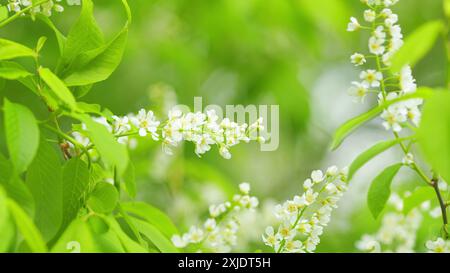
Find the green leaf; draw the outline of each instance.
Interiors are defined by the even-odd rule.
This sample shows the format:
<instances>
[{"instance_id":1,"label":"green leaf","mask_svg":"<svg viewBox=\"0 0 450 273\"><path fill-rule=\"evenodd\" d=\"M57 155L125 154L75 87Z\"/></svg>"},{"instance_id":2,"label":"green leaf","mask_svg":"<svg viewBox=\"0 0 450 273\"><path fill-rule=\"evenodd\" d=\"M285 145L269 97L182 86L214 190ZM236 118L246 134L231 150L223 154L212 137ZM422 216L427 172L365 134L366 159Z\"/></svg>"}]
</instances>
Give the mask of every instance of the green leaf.
<instances>
[{"instance_id":1,"label":"green leaf","mask_svg":"<svg viewBox=\"0 0 450 273\"><path fill-rule=\"evenodd\" d=\"M436 194L433 188L429 186L424 186L416 189L412 192L410 196L404 198L403 203L403 212L404 214L408 214L411 210L417 207L426 201L433 200L436 198Z\"/></svg>"},{"instance_id":2,"label":"green leaf","mask_svg":"<svg viewBox=\"0 0 450 273\"><path fill-rule=\"evenodd\" d=\"M421 98L425 99L433 95L432 89L425 87L418 89L415 93L409 94L386 102L370 110L369 111L349 120L339 127L334 134L332 143L331 148L333 150L337 149L341 144L345 138L358 128L367 122L376 117L385 109L391 105L401 101L417 98Z\"/></svg>"},{"instance_id":3,"label":"green leaf","mask_svg":"<svg viewBox=\"0 0 450 273\"><path fill-rule=\"evenodd\" d=\"M0 60L7 60L19 57L36 57L36 53L31 49L25 46L15 42L4 39L0 39Z\"/></svg>"},{"instance_id":4,"label":"green leaf","mask_svg":"<svg viewBox=\"0 0 450 273\"><path fill-rule=\"evenodd\" d=\"M0 21L2 21L8 18L9 17L8 10L6 6L1 6L0 9Z\"/></svg>"},{"instance_id":5,"label":"green leaf","mask_svg":"<svg viewBox=\"0 0 450 273\"><path fill-rule=\"evenodd\" d=\"M35 221L36 225L42 233L47 242L56 235L62 222L62 198L63 194L62 189L62 168L59 156L50 144L45 140L41 140L37 155L29 167L26 176L26 183L32 194L35 201Z\"/></svg>"},{"instance_id":6,"label":"green leaf","mask_svg":"<svg viewBox=\"0 0 450 273\"><path fill-rule=\"evenodd\" d=\"M136 196L136 186L135 169L134 164L130 161L129 160L128 166L124 174L123 175L123 179L125 186L125 188L127 192L131 197L135 198Z\"/></svg>"},{"instance_id":7,"label":"green leaf","mask_svg":"<svg viewBox=\"0 0 450 273\"><path fill-rule=\"evenodd\" d=\"M95 212L100 213L107 214L113 211L117 204L119 195L116 189L112 184L104 182L100 182L96 184L96 185L92 193L91 193L87 202L88 206Z\"/></svg>"},{"instance_id":8,"label":"green leaf","mask_svg":"<svg viewBox=\"0 0 450 273\"><path fill-rule=\"evenodd\" d=\"M78 212L82 205L82 199L86 193L88 187L89 181L89 170L87 164L82 160L80 158L74 157L67 162L63 167L63 222L62 229L76 217Z\"/></svg>"},{"instance_id":9,"label":"green leaf","mask_svg":"<svg viewBox=\"0 0 450 273\"><path fill-rule=\"evenodd\" d=\"M425 158L439 174L443 179L450 183L450 103L450 92L437 90L432 98L428 100L424 107L422 118L418 133L418 139L421 150Z\"/></svg>"},{"instance_id":10,"label":"green leaf","mask_svg":"<svg viewBox=\"0 0 450 273\"><path fill-rule=\"evenodd\" d=\"M360 154L351 164L349 168L348 179L349 182L352 179L354 174L363 166L369 161L373 158L381 153L405 140L405 138L400 138L398 139L397 139L385 141L380 142L374 145L367 150Z\"/></svg>"},{"instance_id":11,"label":"green leaf","mask_svg":"<svg viewBox=\"0 0 450 273\"><path fill-rule=\"evenodd\" d=\"M52 248L51 252L57 253L80 252L86 253L95 252L99 252L95 242L94 237L89 226L87 222L80 218L76 218L69 224Z\"/></svg>"},{"instance_id":12,"label":"green leaf","mask_svg":"<svg viewBox=\"0 0 450 273\"><path fill-rule=\"evenodd\" d=\"M121 205L124 210L141 218L156 227L160 231L168 238L170 238L174 235L179 233L176 227L171 220L165 213L158 209L148 204L141 202L129 202L127 203L122 203Z\"/></svg>"},{"instance_id":13,"label":"green leaf","mask_svg":"<svg viewBox=\"0 0 450 273\"><path fill-rule=\"evenodd\" d=\"M38 40L36 47L36 52L39 53L41 51L47 40L47 37L45 36L41 36Z\"/></svg>"},{"instance_id":14,"label":"green leaf","mask_svg":"<svg viewBox=\"0 0 450 273\"><path fill-rule=\"evenodd\" d=\"M384 208L390 196L391 192L390 188L393 179L404 164L399 163L388 167L385 169L373 180L369 189L367 198L368 206L374 218L376 219Z\"/></svg>"},{"instance_id":15,"label":"green leaf","mask_svg":"<svg viewBox=\"0 0 450 273\"><path fill-rule=\"evenodd\" d=\"M104 43L103 35L93 15L93 4L91 0L83 0L81 12L77 21L68 33L64 48L62 57L57 69L58 75L65 75L68 69L69 71L73 63L82 54L87 51L101 47Z\"/></svg>"},{"instance_id":16,"label":"green leaf","mask_svg":"<svg viewBox=\"0 0 450 273\"><path fill-rule=\"evenodd\" d=\"M441 21L437 20L425 24L416 29L413 33L406 38L404 43L402 47L395 53L391 60L391 70L395 73L400 71L402 67L409 64L409 65L413 66L421 59L427 54L434 44L438 36L443 30L443 25Z\"/></svg>"},{"instance_id":17,"label":"green leaf","mask_svg":"<svg viewBox=\"0 0 450 273\"><path fill-rule=\"evenodd\" d=\"M110 43L102 47L84 53L80 55L75 68L71 70L70 75L63 79L68 86L77 86L88 85L105 80L109 77L118 66L122 58L126 43L127 40L128 28L124 28Z\"/></svg>"},{"instance_id":18,"label":"green leaf","mask_svg":"<svg viewBox=\"0 0 450 273\"><path fill-rule=\"evenodd\" d=\"M23 211L21 207L9 198L7 202L9 210L13 217L17 227L20 232L24 238L28 246L32 252L38 252L40 253L47 252L47 248L45 242L42 237L37 228L27 214Z\"/></svg>"},{"instance_id":19,"label":"green leaf","mask_svg":"<svg viewBox=\"0 0 450 273\"><path fill-rule=\"evenodd\" d=\"M18 173L25 171L33 159L37 151L39 142L39 131L36 119L31 111L23 105L12 103L5 98L4 105L5 132L7 145L11 159L14 165L15 169Z\"/></svg>"},{"instance_id":20,"label":"green leaf","mask_svg":"<svg viewBox=\"0 0 450 273\"><path fill-rule=\"evenodd\" d=\"M128 165L128 153L125 145L118 143L114 136L109 132L105 126L94 121L90 116L86 115L80 115L78 118L86 125L89 136L105 163L117 167L118 172L120 177L124 173Z\"/></svg>"},{"instance_id":21,"label":"green leaf","mask_svg":"<svg viewBox=\"0 0 450 273\"><path fill-rule=\"evenodd\" d=\"M34 215L34 202L32 194L26 186L21 180L14 172L12 163L9 161L0 153L0 184L6 191L8 197L14 200L30 215Z\"/></svg>"},{"instance_id":22,"label":"green leaf","mask_svg":"<svg viewBox=\"0 0 450 273\"><path fill-rule=\"evenodd\" d=\"M178 253L179 251L166 236L153 225L149 223L133 217L132 221L140 233L147 237L161 252L166 253Z\"/></svg>"},{"instance_id":23,"label":"green leaf","mask_svg":"<svg viewBox=\"0 0 450 273\"><path fill-rule=\"evenodd\" d=\"M57 28L49 18L49 17L46 16L41 14L38 14L37 17L39 19L52 29L55 34L58 44L60 54L63 55L64 45L66 41L66 38Z\"/></svg>"},{"instance_id":24,"label":"green leaf","mask_svg":"<svg viewBox=\"0 0 450 273\"><path fill-rule=\"evenodd\" d=\"M75 99L73 95L63 82L52 72L47 68L40 67L38 71L40 76L44 81L50 88L54 95L57 97L68 106L72 109L76 109L76 103Z\"/></svg>"},{"instance_id":25,"label":"green leaf","mask_svg":"<svg viewBox=\"0 0 450 273\"><path fill-rule=\"evenodd\" d=\"M116 234L102 218L95 215L88 218L88 223L89 227L93 235L96 247L98 252L103 253L121 253L125 252L121 242Z\"/></svg>"},{"instance_id":26,"label":"green leaf","mask_svg":"<svg viewBox=\"0 0 450 273\"><path fill-rule=\"evenodd\" d=\"M68 86L81 86L88 85L105 80L116 70L121 60L126 44L128 33L128 26L131 21L131 13L127 1L121 0L127 15L127 22L120 32L107 44L93 48L89 50L84 50L77 58L65 74L64 80ZM85 92L81 92L81 96L88 92L85 89Z\"/></svg>"},{"instance_id":27,"label":"green leaf","mask_svg":"<svg viewBox=\"0 0 450 273\"><path fill-rule=\"evenodd\" d=\"M7 204L7 197L5 192L0 185L0 228L1 232L0 239L0 254L8 251L15 238L15 227L8 209Z\"/></svg>"},{"instance_id":28,"label":"green leaf","mask_svg":"<svg viewBox=\"0 0 450 273\"><path fill-rule=\"evenodd\" d=\"M106 217L107 216L102 216L102 217L109 225L109 226L114 232L118 237L122 244L122 245L127 252L134 253L147 253L148 251L143 247L129 237L128 236L121 228L119 224L114 218L114 217L110 216Z\"/></svg>"},{"instance_id":29,"label":"green leaf","mask_svg":"<svg viewBox=\"0 0 450 273\"><path fill-rule=\"evenodd\" d=\"M33 75L20 65L18 63L10 62L2 62L0 66L0 78L11 80L28 77Z\"/></svg>"}]
</instances>

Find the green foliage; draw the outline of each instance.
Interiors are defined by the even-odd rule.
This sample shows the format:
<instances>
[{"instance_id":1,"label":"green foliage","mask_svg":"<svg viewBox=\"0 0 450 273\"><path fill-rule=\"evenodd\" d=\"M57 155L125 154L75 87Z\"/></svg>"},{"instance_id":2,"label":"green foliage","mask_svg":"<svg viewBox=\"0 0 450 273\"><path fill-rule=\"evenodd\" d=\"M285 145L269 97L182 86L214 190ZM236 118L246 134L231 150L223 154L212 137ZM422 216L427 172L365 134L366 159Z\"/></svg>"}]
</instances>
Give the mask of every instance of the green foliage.
<instances>
[{"instance_id":1,"label":"green foliage","mask_svg":"<svg viewBox=\"0 0 450 273\"><path fill-rule=\"evenodd\" d=\"M391 193L390 189L392 181L400 169L404 165L400 163L401 164L396 164L388 167L381 172L372 182L368 192L367 199L368 206L375 220L380 214L386 205Z\"/></svg>"},{"instance_id":2,"label":"green foliage","mask_svg":"<svg viewBox=\"0 0 450 273\"><path fill-rule=\"evenodd\" d=\"M408 214L413 208L417 207L424 202L430 200L434 200L435 198L435 192L433 188L429 186L423 186L416 189L408 196L403 200L403 212L404 214Z\"/></svg>"},{"instance_id":3,"label":"green foliage","mask_svg":"<svg viewBox=\"0 0 450 273\"><path fill-rule=\"evenodd\" d=\"M7 60L16 58L21 57L35 57L36 53L31 49L18 43L4 39L0 39L0 60Z\"/></svg>"},{"instance_id":4,"label":"green foliage","mask_svg":"<svg viewBox=\"0 0 450 273\"><path fill-rule=\"evenodd\" d=\"M436 39L443 30L443 25L441 21L428 22L414 31L410 36L408 36L400 50L392 57L392 64L391 69L394 73L400 71L403 66L408 64L413 66L426 55L435 43Z\"/></svg>"},{"instance_id":5,"label":"green foliage","mask_svg":"<svg viewBox=\"0 0 450 273\"><path fill-rule=\"evenodd\" d=\"M24 238L25 241L32 252L46 252L47 248L44 240L38 229L34 224L32 220L20 206L12 200L7 200L7 204L11 214L18 229Z\"/></svg>"},{"instance_id":6,"label":"green foliage","mask_svg":"<svg viewBox=\"0 0 450 273\"><path fill-rule=\"evenodd\" d=\"M167 253L175 253L179 252L177 248L173 245L169 238L168 238L157 228L153 225L147 222L133 217L133 223L141 234L148 238L160 251L160 252Z\"/></svg>"},{"instance_id":7,"label":"green foliage","mask_svg":"<svg viewBox=\"0 0 450 273\"><path fill-rule=\"evenodd\" d=\"M148 204L141 202L131 202L127 203L122 204L123 209L127 212L135 215L143 219L154 226L168 238L170 238L175 234L179 234L178 230L171 220L165 213L158 209Z\"/></svg>"},{"instance_id":8,"label":"green foliage","mask_svg":"<svg viewBox=\"0 0 450 273\"><path fill-rule=\"evenodd\" d=\"M18 173L25 171L33 159L37 151L39 142L39 131L36 119L33 114L29 109L22 105L11 102L5 98L4 103L4 118L6 139L10 157L14 165L15 169Z\"/></svg>"},{"instance_id":9,"label":"green foliage","mask_svg":"<svg viewBox=\"0 0 450 273\"><path fill-rule=\"evenodd\" d=\"M418 134L419 144L424 155L427 160L433 167L446 181L450 183L450 142L448 141L450 138L450 92L443 90L436 90L436 91L432 98L428 100L423 111L423 116Z\"/></svg>"},{"instance_id":10,"label":"green foliage","mask_svg":"<svg viewBox=\"0 0 450 273\"><path fill-rule=\"evenodd\" d=\"M31 73L27 71L27 70L17 63L4 61L0 63L0 78L2 78L10 80L15 80L21 78L25 78L32 75Z\"/></svg>"},{"instance_id":11,"label":"green foliage","mask_svg":"<svg viewBox=\"0 0 450 273\"><path fill-rule=\"evenodd\" d=\"M43 237L48 241L56 235L62 222L63 183L62 178L62 166L60 162L60 158L51 144L44 140L41 140L37 154L30 166L29 166L26 177L26 184L32 193L35 203L35 221L36 225L42 233Z\"/></svg>"},{"instance_id":12,"label":"green foliage","mask_svg":"<svg viewBox=\"0 0 450 273\"><path fill-rule=\"evenodd\" d=\"M135 196L136 198L136 184L135 169L134 164L130 161L129 160L128 166L123 176L124 186L125 184L125 189L130 196L134 198Z\"/></svg>"},{"instance_id":13,"label":"green foliage","mask_svg":"<svg viewBox=\"0 0 450 273\"><path fill-rule=\"evenodd\" d=\"M39 68L39 75L50 88L52 92L52 94L58 98L71 109L75 109L76 107L76 102L74 97L70 90L65 85L52 71L47 68L41 68L43 67Z\"/></svg>"},{"instance_id":14,"label":"green foliage","mask_svg":"<svg viewBox=\"0 0 450 273\"><path fill-rule=\"evenodd\" d=\"M89 170L87 165L82 159L75 157L66 162L66 163L63 167L62 173L63 181L63 223L62 228L64 228L77 216L78 212L82 205L82 199L86 192L88 187L89 181Z\"/></svg>"},{"instance_id":15,"label":"green foliage","mask_svg":"<svg viewBox=\"0 0 450 273\"><path fill-rule=\"evenodd\" d=\"M87 204L94 212L107 214L112 212L116 206L118 201L118 193L115 187L108 183L104 182L100 182L96 184L94 189L90 195L88 201L87 199Z\"/></svg>"},{"instance_id":16,"label":"green foliage","mask_svg":"<svg viewBox=\"0 0 450 273\"><path fill-rule=\"evenodd\" d=\"M351 164L349 168L348 178L349 182L353 177L355 173L369 161L376 156L394 146L405 140L406 139L402 139L397 139L379 142L368 149L356 157Z\"/></svg>"},{"instance_id":17,"label":"green foliage","mask_svg":"<svg viewBox=\"0 0 450 273\"><path fill-rule=\"evenodd\" d=\"M376 107L356 117L349 120L339 127L335 132L331 146L332 151L333 150L337 149L348 135L349 135L358 128L379 115L382 111L391 105L403 101L410 99L419 98L429 98L432 94L432 90L428 88L420 88L414 93L410 94L391 100L387 101Z\"/></svg>"},{"instance_id":18,"label":"green foliage","mask_svg":"<svg viewBox=\"0 0 450 273\"><path fill-rule=\"evenodd\" d=\"M128 165L128 161L129 159L127 150L125 146L118 143L113 135L102 125L92 120L91 116L84 115L80 115L78 118L87 126L88 134L92 140L105 163L112 167L116 167L120 177L125 171Z\"/></svg>"}]
</instances>

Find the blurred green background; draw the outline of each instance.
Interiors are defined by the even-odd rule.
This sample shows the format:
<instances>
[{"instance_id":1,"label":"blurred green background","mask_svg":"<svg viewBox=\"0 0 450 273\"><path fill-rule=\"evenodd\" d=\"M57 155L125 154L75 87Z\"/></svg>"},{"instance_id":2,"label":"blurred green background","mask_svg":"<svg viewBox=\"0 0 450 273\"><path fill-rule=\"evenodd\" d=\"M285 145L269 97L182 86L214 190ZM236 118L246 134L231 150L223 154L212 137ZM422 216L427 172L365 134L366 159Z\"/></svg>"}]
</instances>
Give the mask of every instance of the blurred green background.
<instances>
[{"instance_id":1,"label":"blurred green background","mask_svg":"<svg viewBox=\"0 0 450 273\"><path fill-rule=\"evenodd\" d=\"M280 146L274 152L261 152L256 144L238 145L232 149L233 159L224 161L215 149L201 158L195 156L192 145L185 145L172 156L163 155L159 145L150 140L140 141L138 148L132 151L132 158L138 169L138 198L161 208L169 213L182 231L192 224L197 224L205 214L209 203L217 203L233 193L237 184L243 181L251 182L253 194L259 198L264 212L245 226L250 246L267 250L259 243L265 220L270 221L267 211L274 202L281 202L300 192L302 182L313 169L325 168L329 165L346 166L361 151L376 140L389 137L378 122L374 122L348 139L339 151L331 153L328 148L332 133L345 120L369 108L370 104L355 104L346 92L352 80L357 79L359 72L349 62L349 56L355 52L366 52L368 32L346 33L346 25L351 15L361 17L364 7L358 0L152 0L129 0L133 15L128 45L122 62L117 71L106 81L96 85L82 101L101 104L119 115L136 112L141 108L153 109L162 119L171 105L179 103L193 106L193 96L202 96L204 104L276 104L280 106ZM365 196L370 179L389 161L398 160L400 155L392 152L371 163L356 177L324 235L319 251L355 251L354 244L364 233L375 231L380 223L371 218L365 204ZM33 47L39 37L45 35L49 39L42 53L43 64L51 67L55 65L58 52L54 35L43 23L20 20L0 31L0 35ZM443 18L442 0L402 0L393 10L398 13L405 36L427 21ZM444 43L441 38L429 55L413 69L419 85L444 86L447 71ZM120 29L126 17L119 1L97 0L95 8L96 19L110 37ZM39 112L46 113L35 96L20 85L7 81L0 95L22 103ZM64 13L52 15L52 21L66 34L79 14L79 7L67 7ZM416 178L408 172L393 185L402 190L410 189L417 185ZM0 150L6 153L4 135L0 134ZM424 227L424 235L429 227Z\"/></svg>"}]
</instances>

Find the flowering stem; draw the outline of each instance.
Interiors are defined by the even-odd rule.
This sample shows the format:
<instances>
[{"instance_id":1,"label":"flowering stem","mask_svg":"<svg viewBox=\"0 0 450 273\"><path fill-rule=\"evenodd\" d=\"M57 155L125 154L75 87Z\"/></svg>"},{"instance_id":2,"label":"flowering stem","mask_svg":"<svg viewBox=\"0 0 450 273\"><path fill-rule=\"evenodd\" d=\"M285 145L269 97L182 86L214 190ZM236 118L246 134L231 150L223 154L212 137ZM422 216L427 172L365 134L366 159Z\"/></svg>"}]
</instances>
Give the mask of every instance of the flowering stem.
<instances>
[{"instance_id":1,"label":"flowering stem","mask_svg":"<svg viewBox=\"0 0 450 273\"><path fill-rule=\"evenodd\" d=\"M443 223L444 223L443 227L444 235L444 239L447 239L448 237L448 228L447 230L448 221L446 208L447 206L443 199L439 189L438 180L434 178L432 180L432 186L434 189L436 193L440 206L442 215Z\"/></svg>"},{"instance_id":2,"label":"flowering stem","mask_svg":"<svg viewBox=\"0 0 450 273\"><path fill-rule=\"evenodd\" d=\"M18 18L23 14L32 9L44 3L50 1L48 0L40 0L42 1L38 1L27 7L21 10L10 17L9 17L1 22L0 23L0 28L12 22Z\"/></svg>"}]
</instances>

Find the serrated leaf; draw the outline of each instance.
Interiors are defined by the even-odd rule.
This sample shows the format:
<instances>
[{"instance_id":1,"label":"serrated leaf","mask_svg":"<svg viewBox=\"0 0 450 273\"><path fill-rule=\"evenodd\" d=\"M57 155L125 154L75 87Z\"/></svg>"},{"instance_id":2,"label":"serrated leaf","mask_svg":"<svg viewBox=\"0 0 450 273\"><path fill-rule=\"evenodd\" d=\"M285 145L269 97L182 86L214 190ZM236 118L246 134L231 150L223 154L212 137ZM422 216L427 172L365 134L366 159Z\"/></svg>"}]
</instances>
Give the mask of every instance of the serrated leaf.
<instances>
[{"instance_id":1,"label":"serrated leaf","mask_svg":"<svg viewBox=\"0 0 450 273\"><path fill-rule=\"evenodd\" d=\"M21 78L25 78L33 75L20 65L17 63L12 62L8 62L4 61L6 62L1 62L0 67L0 78L8 79L9 80L13 80Z\"/></svg>"},{"instance_id":2,"label":"serrated leaf","mask_svg":"<svg viewBox=\"0 0 450 273\"><path fill-rule=\"evenodd\" d=\"M120 32L107 44L93 48L90 50L86 50L79 55L65 74L64 80L68 86L79 86L90 85L107 79L116 69L122 58L126 43L128 34L128 26L131 21L131 13L127 1L123 0L122 2L127 15L127 22ZM82 92L82 96L87 92Z\"/></svg>"},{"instance_id":3,"label":"serrated leaf","mask_svg":"<svg viewBox=\"0 0 450 273\"><path fill-rule=\"evenodd\" d=\"M107 214L113 211L117 204L119 195L116 189L112 184L104 182L100 182L96 184L94 189L90 195L87 203L90 208L95 212L100 213Z\"/></svg>"},{"instance_id":4,"label":"serrated leaf","mask_svg":"<svg viewBox=\"0 0 450 273\"><path fill-rule=\"evenodd\" d=\"M47 248L45 242L42 237L39 231L27 214L23 211L21 207L9 198L7 202L9 210L13 217L17 227L20 232L24 238L28 246L32 252L36 252L41 253L47 252Z\"/></svg>"},{"instance_id":5,"label":"serrated leaf","mask_svg":"<svg viewBox=\"0 0 450 273\"><path fill-rule=\"evenodd\" d=\"M416 98L421 98L425 99L431 97L433 93L432 89L425 87L416 89L418 90L414 93L410 94L391 100L387 101L380 105L356 117L349 120L339 127L334 134L332 143L331 148L333 150L337 149L348 135L367 122L378 116L382 111L391 105L403 101Z\"/></svg>"},{"instance_id":6,"label":"serrated leaf","mask_svg":"<svg viewBox=\"0 0 450 273\"><path fill-rule=\"evenodd\" d=\"M62 229L68 224L76 217L78 212L82 205L82 199L86 193L89 183L89 170L87 164L82 160L80 158L74 157L67 162L63 167L63 222Z\"/></svg>"},{"instance_id":7,"label":"serrated leaf","mask_svg":"<svg viewBox=\"0 0 450 273\"><path fill-rule=\"evenodd\" d=\"M404 198L403 203L403 212L404 214L408 214L412 209L417 207L421 205L423 202L436 199L436 194L433 188L429 186L424 186L416 189L408 196Z\"/></svg>"},{"instance_id":8,"label":"serrated leaf","mask_svg":"<svg viewBox=\"0 0 450 273\"><path fill-rule=\"evenodd\" d=\"M373 158L381 153L405 140L404 138L401 138L397 139L379 142L368 149L359 155L351 164L349 168L348 179L349 182L352 179L354 174L363 166L369 161Z\"/></svg>"},{"instance_id":9,"label":"serrated leaf","mask_svg":"<svg viewBox=\"0 0 450 273\"><path fill-rule=\"evenodd\" d=\"M76 109L76 101L73 95L69 89L66 86L52 71L47 68L40 67L38 71L40 76L44 81L50 88L54 95L57 97L69 107L73 110L74 109Z\"/></svg>"},{"instance_id":10,"label":"serrated leaf","mask_svg":"<svg viewBox=\"0 0 450 273\"><path fill-rule=\"evenodd\" d=\"M57 69L58 75L65 75L69 69L70 70L73 63L83 53L103 46L104 42L103 35L93 15L93 4L91 0L83 0L80 15L77 21L70 30L66 40L61 60Z\"/></svg>"},{"instance_id":11,"label":"serrated leaf","mask_svg":"<svg viewBox=\"0 0 450 273\"><path fill-rule=\"evenodd\" d=\"M372 182L368 192L367 199L368 206L374 218L376 219L384 208L390 196L391 192L390 188L393 179L404 164L399 163L388 167L381 172Z\"/></svg>"},{"instance_id":12,"label":"serrated leaf","mask_svg":"<svg viewBox=\"0 0 450 273\"><path fill-rule=\"evenodd\" d=\"M450 92L446 90L437 90L432 98L428 100L424 107L422 119L418 132L418 139L421 150L426 159L445 181L450 182L450 99Z\"/></svg>"},{"instance_id":13,"label":"serrated leaf","mask_svg":"<svg viewBox=\"0 0 450 273\"><path fill-rule=\"evenodd\" d=\"M391 71L395 73L400 71L402 67L409 64L409 65L413 66L421 59L427 54L434 44L438 36L443 30L443 25L441 21L433 21L425 24L416 29L413 33L406 38L404 43L402 47L397 51L391 59Z\"/></svg>"},{"instance_id":14,"label":"serrated leaf","mask_svg":"<svg viewBox=\"0 0 450 273\"><path fill-rule=\"evenodd\" d=\"M63 199L62 184L62 168L58 154L46 140L41 140L37 154L35 158L28 169L26 177L26 183L32 194L35 201L35 221L36 225L41 231L47 242L56 235L62 222L62 203Z\"/></svg>"},{"instance_id":15,"label":"serrated leaf","mask_svg":"<svg viewBox=\"0 0 450 273\"><path fill-rule=\"evenodd\" d=\"M129 202L127 203L122 203L121 205L123 209L127 212L135 215L139 217L153 225L160 231L168 238L170 238L175 234L180 234L176 227L171 220L165 213L158 209L148 204L141 202Z\"/></svg>"},{"instance_id":16,"label":"serrated leaf","mask_svg":"<svg viewBox=\"0 0 450 273\"><path fill-rule=\"evenodd\" d=\"M4 116L6 140L10 157L15 169L19 173L25 171L33 159L37 151L39 142L39 131L36 119L33 114L29 109L22 105L10 102L9 100L5 99L4 104Z\"/></svg>"},{"instance_id":17,"label":"serrated leaf","mask_svg":"<svg viewBox=\"0 0 450 273\"><path fill-rule=\"evenodd\" d=\"M35 57L36 53L31 49L25 46L15 42L8 40L4 39L0 39L0 60L7 60L20 57Z\"/></svg>"},{"instance_id":18,"label":"serrated leaf","mask_svg":"<svg viewBox=\"0 0 450 273\"><path fill-rule=\"evenodd\" d=\"M139 232L150 240L161 252L166 253L178 253L179 251L173 244L169 238L168 238L159 230L153 225L149 223L133 217L132 219L133 223L136 227Z\"/></svg>"},{"instance_id":19,"label":"serrated leaf","mask_svg":"<svg viewBox=\"0 0 450 273\"><path fill-rule=\"evenodd\" d=\"M124 28L110 43L100 48L89 51L84 53L79 56L78 62L67 77L63 79L68 86L80 86L93 84L107 79L118 66L122 58L127 39L128 28Z\"/></svg>"},{"instance_id":20,"label":"serrated leaf","mask_svg":"<svg viewBox=\"0 0 450 273\"><path fill-rule=\"evenodd\" d=\"M114 136L109 132L105 126L94 121L90 116L86 115L80 115L78 118L85 123L90 138L95 145L95 147L98 151L104 162L111 166L117 167L119 175L122 175L125 171L128 165L128 152L125 146L117 142Z\"/></svg>"}]
</instances>

